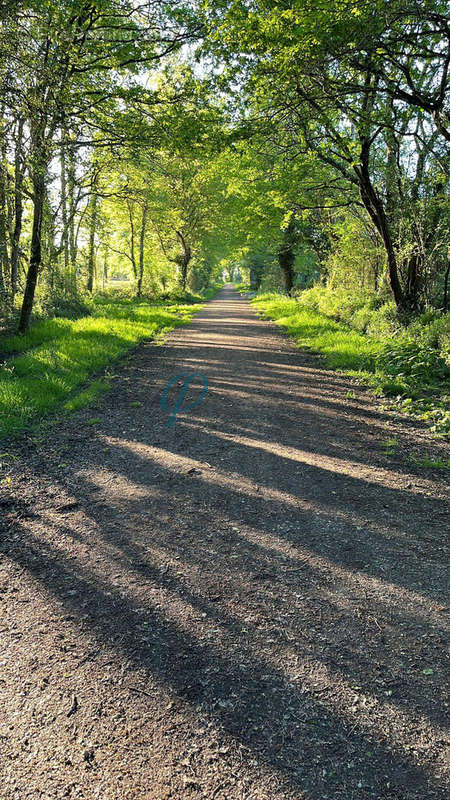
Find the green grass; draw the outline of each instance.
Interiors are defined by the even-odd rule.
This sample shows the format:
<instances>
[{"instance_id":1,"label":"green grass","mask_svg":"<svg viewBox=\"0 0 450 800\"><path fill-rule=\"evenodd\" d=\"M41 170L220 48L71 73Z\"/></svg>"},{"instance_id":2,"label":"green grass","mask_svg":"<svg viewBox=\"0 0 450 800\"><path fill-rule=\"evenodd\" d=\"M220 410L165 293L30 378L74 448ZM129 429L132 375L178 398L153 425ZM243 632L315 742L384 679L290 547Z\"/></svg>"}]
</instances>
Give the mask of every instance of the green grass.
<instances>
[{"instance_id":1,"label":"green grass","mask_svg":"<svg viewBox=\"0 0 450 800\"><path fill-rule=\"evenodd\" d=\"M241 283L237 283L233 284L235 289L240 292L242 293L250 291L251 287L250 288L250 283L246 282L239 282Z\"/></svg>"},{"instance_id":2,"label":"green grass","mask_svg":"<svg viewBox=\"0 0 450 800\"><path fill-rule=\"evenodd\" d=\"M203 289L200 293L200 299L204 299L207 300L212 299L219 290L223 285L223 283L216 282L218 283L213 283L209 288Z\"/></svg>"},{"instance_id":3,"label":"green grass","mask_svg":"<svg viewBox=\"0 0 450 800\"><path fill-rule=\"evenodd\" d=\"M381 443L381 446L384 451L386 455L392 455L398 445L398 441L397 438L391 438Z\"/></svg>"},{"instance_id":4,"label":"green grass","mask_svg":"<svg viewBox=\"0 0 450 800\"><path fill-rule=\"evenodd\" d=\"M375 336L353 329L348 325L305 305L299 300L273 293L256 296L252 302L263 316L276 321L294 340L299 347L306 347L323 354L327 366L337 370L346 371L372 386L376 394L388 396L394 399L403 412L413 414L427 422L433 432L443 435L450 433L450 369L446 362L447 340L440 329L438 337L425 325L398 332L396 336Z\"/></svg>"},{"instance_id":5,"label":"green grass","mask_svg":"<svg viewBox=\"0 0 450 800\"><path fill-rule=\"evenodd\" d=\"M262 315L274 320L292 336L299 347L307 347L324 354L328 365L333 368L351 370L358 372L362 370L372 371L374 367L376 358L381 349L381 343L347 327L338 322L311 309L301 306L296 300L276 294L267 294L259 296L252 300Z\"/></svg>"},{"instance_id":6,"label":"green grass","mask_svg":"<svg viewBox=\"0 0 450 800\"><path fill-rule=\"evenodd\" d=\"M84 387L91 376L125 353L142 340L155 338L180 325L188 323L201 306L197 304L172 304L160 305L128 299L114 301L108 298L94 304L92 316L75 319L50 319L36 322L24 336L17 335L0 339L0 352L4 362L0 369L0 435L12 435L33 425L51 412L61 408L67 412L76 411L91 402L108 387L107 379L97 380Z\"/></svg>"},{"instance_id":7,"label":"green grass","mask_svg":"<svg viewBox=\"0 0 450 800\"><path fill-rule=\"evenodd\" d=\"M95 401L102 393L109 390L110 386L109 382L106 380L95 380L89 383L88 388L78 392L63 404L64 411L75 412Z\"/></svg>"},{"instance_id":8,"label":"green grass","mask_svg":"<svg viewBox=\"0 0 450 800\"><path fill-rule=\"evenodd\" d=\"M430 469L450 469L450 459L446 460L441 459L437 459L427 456L420 458L411 455L411 461L416 464L422 467Z\"/></svg>"}]
</instances>

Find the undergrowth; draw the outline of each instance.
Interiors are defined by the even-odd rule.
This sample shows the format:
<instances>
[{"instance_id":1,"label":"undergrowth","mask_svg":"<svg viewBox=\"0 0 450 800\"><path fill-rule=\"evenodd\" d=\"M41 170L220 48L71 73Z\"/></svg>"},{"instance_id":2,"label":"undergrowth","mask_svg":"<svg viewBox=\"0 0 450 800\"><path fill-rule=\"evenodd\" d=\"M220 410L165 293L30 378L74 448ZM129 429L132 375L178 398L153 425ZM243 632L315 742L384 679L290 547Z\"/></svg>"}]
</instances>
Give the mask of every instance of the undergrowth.
<instances>
[{"instance_id":1,"label":"undergrowth","mask_svg":"<svg viewBox=\"0 0 450 800\"><path fill-rule=\"evenodd\" d=\"M60 318L46 319L35 322L26 334L0 338L0 435L11 435L23 430L57 408L74 411L89 403L101 392L108 388L107 380L98 380L81 389L91 376L144 339L154 338L180 325L186 324L200 307L198 303L173 303L163 305L129 299L114 300L109 297L102 297L91 303L90 315L76 319Z\"/></svg>"},{"instance_id":2,"label":"undergrowth","mask_svg":"<svg viewBox=\"0 0 450 800\"><path fill-rule=\"evenodd\" d=\"M323 354L327 365L332 368L347 371L371 385L377 394L392 397L401 410L426 421L434 432L444 436L450 434L450 316L431 313L417 316L406 324L399 321L389 303L383 308L365 308L353 300L332 306L327 314L318 309L324 307L320 293L322 286L304 292L296 299L273 293L260 295L252 301L263 315L274 320L294 338L298 346L308 347Z\"/></svg>"}]
</instances>

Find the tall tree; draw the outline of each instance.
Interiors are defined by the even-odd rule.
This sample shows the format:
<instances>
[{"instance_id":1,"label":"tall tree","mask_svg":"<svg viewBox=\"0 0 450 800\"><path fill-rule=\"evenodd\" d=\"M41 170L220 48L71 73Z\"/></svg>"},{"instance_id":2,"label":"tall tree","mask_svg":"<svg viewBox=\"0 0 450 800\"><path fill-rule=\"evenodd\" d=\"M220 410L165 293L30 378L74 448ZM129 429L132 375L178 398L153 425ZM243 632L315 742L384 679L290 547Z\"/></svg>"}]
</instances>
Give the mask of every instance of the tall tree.
<instances>
[{"instance_id":1,"label":"tall tree","mask_svg":"<svg viewBox=\"0 0 450 800\"><path fill-rule=\"evenodd\" d=\"M403 143L418 137L416 121L420 115L427 115L427 125L435 125L441 141L445 139L448 92L449 40L443 4L437 0L421 3L350 3L330 2L319 5L297 0L288 4L263 0L256 5L249 0L238 0L230 5L220 2L203 4L206 22L210 27L209 49L221 60L229 63L234 73L239 69L247 103L242 116L248 121L249 106L260 128L269 124L275 130L278 147L287 155L290 170L293 160L309 152L335 172L349 202L355 202L355 189L384 246L389 284L398 309L407 311L417 309L421 292L423 254L419 255L425 241L414 224L408 224L413 247L406 248L399 245L392 199L380 186L408 184L410 153ZM446 157L438 141L428 142L425 135L428 162L437 162L446 173ZM413 208L411 191L403 191L401 217L413 219L421 202L418 198ZM385 134L389 130L403 142L395 157L388 157L388 138ZM219 80L226 87L227 72L222 69Z\"/></svg>"},{"instance_id":2,"label":"tall tree","mask_svg":"<svg viewBox=\"0 0 450 800\"><path fill-rule=\"evenodd\" d=\"M19 326L20 331L25 331L29 324L42 255L42 220L51 160L55 152L55 139L62 126L73 127L76 121L84 123L84 134L101 129L106 139L125 136L124 128L118 134L114 129L113 101L116 96L124 101L128 95L137 95L131 77L142 66L156 63L181 46L188 36L184 27L185 20L180 17L169 26L170 4L163 1L139 6L129 0L47 0L43 3L37 0L28 0L14 7L14 12L5 18L5 25L11 35L11 45L3 38L5 68L12 79L6 96L11 108L19 99L25 110L30 137L30 168L33 203L33 217L29 264Z\"/></svg>"}]
</instances>

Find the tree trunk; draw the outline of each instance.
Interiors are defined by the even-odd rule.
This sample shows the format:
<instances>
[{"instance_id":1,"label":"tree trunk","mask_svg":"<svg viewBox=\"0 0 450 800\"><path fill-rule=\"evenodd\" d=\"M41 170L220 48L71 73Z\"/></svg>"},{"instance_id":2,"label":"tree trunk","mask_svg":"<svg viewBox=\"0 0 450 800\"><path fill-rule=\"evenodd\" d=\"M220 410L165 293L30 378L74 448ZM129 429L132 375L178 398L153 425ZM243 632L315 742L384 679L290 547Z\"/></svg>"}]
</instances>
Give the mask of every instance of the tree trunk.
<instances>
[{"instance_id":1,"label":"tree trunk","mask_svg":"<svg viewBox=\"0 0 450 800\"><path fill-rule=\"evenodd\" d=\"M20 333L25 333L29 327L33 305L38 275L41 263L41 240L43 212L46 192L45 191L45 172L43 164L41 160L35 167L33 177L33 216L32 233L30 251L30 258L25 288L18 329Z\"/></svg>"},{"instance_id":2,"label":"tree trunk","mask_svg":"<svg viewBox=\"0 0 450 800\"><path fill-rule=\"evenodd\" d=\"M98 198L95 185L93 188L93 195L91 201L91 211L89 229L88 261L88 275L87 288L88 292L92 294L94 288L95 272L95 237L97 225L97 214Z\"/></svg>"},{"instance_id":3,"label":"tree trunk","mask_svg":"<svg viewBox=\"0 0 450 800\"><path fill-rule=\"evenodd\" d=\"M448 286L450 274L450 254L449 256L449 260L444 279L444 287L443 306L443 310L446 311L448 310Z\"/></svg>"},{"instance_id":4,"label":"tree trunk","mask_svg":"<svg viewBox=\"0 0 450 800\"><path fill-rule=\"evenodd\" d=\"M55 215L52 210L48 188L46 191L43 213L42 229L46 234L41 236L43 256L44 257L52 291L61 292L62 285L59 260L58 259L59 253L57 245L55 243Z\"/></svg>"},{"instance_id":5,"label":"tree trunk","mask_svg":"<svg viewBox=\"0 0 450 800\"><path fill-rule=\"evenodd\" d=\"M383 242L386 254L388 271L388 282L398 309L404 310L404 298L399 279L397 260L386 217L381 202L373 189L367 194L365 187L360 187L361 198L377 229Z\"/></svg>"},{"instance_id":6,"label":"tree trunk","mask_svg":"<svg viewBox=\"0 0 450 800\"><path fill-rule=\"evenodd\" d=\"M133 215L133 204L128 200L127 202L129 218L130 226L130 258L132 266L134 278L137 279L138 275L135 254L135 233Z\"/></svg>"},{"instance_id":7,"label":"tree trunk","mask_svg":"<svg viewBox=\"0 0 450 800\"><path fill-rule=\"evenodd\" d=\"M22 187L24 178L24 170L22 156L23 130L24 121L21 117L18 124L15 153L14 176L14 223L12 239L11 258L11 292L13 300L17 291L18 274L20 251L20 242L22 227L23 209Z\"/></svg>"},{"instance_id":8,"label":"tree trunk","mask_svg":"<svg viewBox=\"0 0 450 800\"><path fill-rule=\"evenodd\" d=\"M278 250L278 262L283 276L285 287L285 291L288 296L291 296L294 285L295 275L294 265L295 261L295 252L294 248L295 240L295 220L292 216L288 225L283 234L283 241Z\"/></svg>"},{"instance_id":9,"label":"tree trunk","mask_svg":"<svg viewBox=\"0 0 450 800\"><path fill-rule=\"evenodd\" d=\"M187 243L183 235L180 231L176 231L177 236L182 246L183 250L183 254L180 260L180 266L181 270L180 279L180 284L183 291L186 291L188 269L192 256L192 252L191 248Z\"/></svg>"},{"instance_id":10,"label":"tree trunk","mask_svg":"<svg viewBox=\"0 0 450 800\"><path fill-rule=\"evenodd\" d=\"M66 154L66 131L62 127L61 134L62 140L60 158L61 176L61 209L62 231L62 241L64 272L64 283L66 287L70 289L71 282L70 267L69 240L68 212L67 179Z\"/></svg>"},{"instance_id":11,"label":"tree trunk","mask_svg":"<svg viewBox=\"0 0 450 800\"><path fill-rule=\"evenodd\" d=\"M9 273L9 263L8 244L7 239L8 235L7 216L7 196L6 173L6 158L5 149L3 145L0 154L0 295L6 294L6 279Z\"/></svg>"},{"instance_id":12,"label":"tree trunk","mask_svg":"<svg viewBox=\"0 0 450 800\"><path fill-rule=\"evenodd\" d=\"M103 274L103 289L104 291L108 280L108 247L106 246L104 250Z\"/></svg>"},{"instance_id":13,"label":"tree trunk","mask_svg":"<svg viewBox=\"0 0 450 800\"><path fill-rule=\"evenodd\" d=\"M291 296L294 284L295 273L293 267L295 256L291 246L289 246L279 250L278 255L278 260L283 276L285 287L285 291L288 296Z\"/></svg>"},{"instance_id":14,"label":"tree trunk","mask_svg":"<svg viewBox=\"0 0 450 800\"><path fill-rule=\"evenodd\" d=\"M187 280L188 269L190 257L183 256L181 263L181 282L180 280L182 290L186 292Z\"/></svg>"},{"instance_id":15,"label":"tree trunk","mask_svg":"<svg viewBox=\"0 0 450 800\"><path fill-rule=\"evenodd\" d=\"M148 205L145 203L142 209L142 215L140 236L139 257L139 271L137 287L137 297L140 298L142 294L142 287L144 271L144 252L145 234L146 228Z\"/></svg>"},{"instance_id":16,"label":"tree trunk","mask_svg":"<svg viewBox=\"0 0 450 800\"><path fill-rule=\"evenodd\" d=\"M416 250L411 256L407 265L407 282L404 297L404 305L407 310L412 311L417 311L420 307L421 282L422 272L421 267L423 266L421 254Z\"/></svg>"},{"instance_id":17,"label":"tree trunk","mask_svg":"<svg viewBox=\"0 0 450 800\"><path fill-rule=\"evenodd\" d=\"M250 269L249 275L250 287L252 291L258 291L260 288L262 280L262 275L260 269L256 268L252 265Z\"/></svg>"},{"instance_id":18,"label":"tree trunk","mask_svg":"<svg viewBox=\"0 0 450 800\"><path fill-rule=\"evenodd\" d=\"M405 303L402 288L400 283L396 256L388 221L382 202L370 179L369 164L369 142L363 141L361 149L361 164L355 171L358 177L360 194L363 203L383 242L386 254L388 271L388 281L398 310L405 310Z\"/></svg>"},{"instance_id":19,"label":"tree trunk","mask_svg":"<svg viewBox=\"0 0 450 800\"><path fill-rule=\"evenodd\" d=\"M76 269L77 247L77 239L75 231L75 219L76 205L75 192L76 178L75 155L73 144L69 140L67 150L67 159L68 163L67 170L67 184L68 206L69 221L68 230L68 242L70 269L70 280L72 290L76 290Z\"/></svg>"}]
</instances>

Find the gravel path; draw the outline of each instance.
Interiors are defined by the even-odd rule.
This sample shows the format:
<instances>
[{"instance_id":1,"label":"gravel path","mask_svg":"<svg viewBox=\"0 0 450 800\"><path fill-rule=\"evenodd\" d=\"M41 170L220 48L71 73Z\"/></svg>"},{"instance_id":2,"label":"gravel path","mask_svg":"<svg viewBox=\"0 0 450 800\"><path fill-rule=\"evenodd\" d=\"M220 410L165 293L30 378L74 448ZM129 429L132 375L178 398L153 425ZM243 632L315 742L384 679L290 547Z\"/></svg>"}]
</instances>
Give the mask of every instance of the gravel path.
<instances>
[{"instance_id":1,"label":"gravel path","mask_svg":"<svg viewBox=\"0 0 450 800\"><path fill-rule=\"evenodd\" d=\"M115 367L111 391L93 408L53 423L42 435L17 445L0 498L0 797L5 799L194 800L445 800L449 786L445 749L448 712L445 696L446 609L444 605L447 569L444 533L448 526L445 475L417 467L407 454L431 450L427 434L379 407L373 397L340 374L323 369L317 356L296 349L272 324L261 320L243 298L226 286L188 326L172 332L164 344L145 343ZM162 390L175 376L188 372L204 374L210 384L204 401L177 417L172 427L160 404ZM173 409L186 378L180 378L167 393L167 406ZM187 389L185 403L194 402L204 384L199 376ZM381 443L394 435L400 443L392 455L385 454Z\"/></svg>"}]
</instances>

